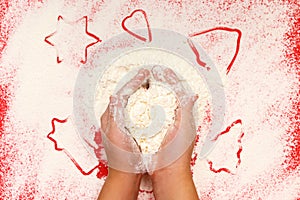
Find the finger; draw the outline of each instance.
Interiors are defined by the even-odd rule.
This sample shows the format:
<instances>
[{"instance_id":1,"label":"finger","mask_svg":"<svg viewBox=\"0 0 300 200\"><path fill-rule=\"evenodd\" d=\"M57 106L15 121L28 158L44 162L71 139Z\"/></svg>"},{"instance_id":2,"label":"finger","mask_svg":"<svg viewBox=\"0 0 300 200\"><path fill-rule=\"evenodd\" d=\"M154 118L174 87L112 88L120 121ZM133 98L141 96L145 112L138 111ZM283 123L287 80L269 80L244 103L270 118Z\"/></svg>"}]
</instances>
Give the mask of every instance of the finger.
<instances>
[{"instance_id":1,"label":"finger","mask_svg":"<svg viewBox=\"0 0 300 200\"><path fill-rule=\"evenodd\" d=\"M181 107L178 107L175 111L174 121L173 125L170 126L163 140L161 147L164 147L165 146L176 137L176 133L177 134L180 127L181 121L182 120L181 117Z\"/></svg>"},{"instance_id":2,"label":"finger","mask_svg":"<svg viewBox=\"0 0 300 200\"><path fill-rule=\"evenodd\" d=\"M109 118L108 120L113 123L117 121L119 123L123 122L125 120L123 119L124 113L124 109L123 100L121 100L121 97L117 96L110 96L109 99L110 100L109 105Z\"/></svg>"},{"instance_id":3,"label":"finger","mask_svg":"<svg viewBox=\"0 0 300 200\"><path fill-rule=\"evenodd\" d=\"M173 126L178 129L179 129L181 121L182 108L179 103L176 109L175 109L174 124Z\"/></svg>"},{"instance_id":4,"label":"finger","mask_svg":"<svg viewBox=\"0 0 300 200\"><path fill-rule=\"evenodd\" d=\"M183 98L186 94L185 88L183 86L180 81L178 77L173 70L172 70L168 68L164 70L164 77L166 81L166 82L176 94L177 95L179 99Z\"/></svg>"},{"instance_id":5,"label":"finger","mask_svg":"<svg viewBox=\"0 0 300 200\"><path fill-rule=\"evenodd\" d=\"M193 109L194 105L198 98L198 96L197 95L193 95L192 97L191 95L189 102L185 105L183 110L182 111L182 118L186 120L186 121L190 123L190 127L192 131L192 132L196 132L196 129L194 116Z\"/></svg>"},{"instance_id":6,"label":"finger","mask_svg":"<svg viewBox=\"0 0 300 200\"><path fill-rule=\"evenodd\" d=\"M187 96L186 97L181 103L181 105L183 108L184 113L191 113L196 101L198 100L199 96L197 95L193 95L195 94Z\"/></svg>"},{"instance_id":7,"label":"finger","mask_svg":"<svg viewBox=\"0 0 300 200\"><path fill-rule=\"evenodd\" d=\"M186 114L192 115L192 111L194 104L197 100L198 99L198 95L194 95L190 97L189 101L185 106L179 105L178 106L175 111L175 115L174 120L173 129L178 130L182 124L181 125L183 118L187 117Z\"/></svg>"},{"instance_id":8,"label":"finger","mask_svg":"<svg viewBox=\"0 0 300 200\"><path fill-rule=\"evenodd\" d=\"M108 106L105 111L101 117L100 119L101 125L105 124L107 122L108 116Z\"/></svg>"},{"instance_id":9,"label":"finger","mask_svg":"<svg viewBox=\"0 0 300 200\"><path fill-rule=\"evenodd\" d=\"M101 125L102 126L100 126L103 131L106 132L108 125L109 121L108 123L109 111L109 105L103 114L100 119Z\"/></svg>"},{"instance_id":10,"label":"finger","mask_svg":"<svg viewBox=\"0 0 300 200\"><path fill-rule=\"evenodd\" d=\"M128 100L129 96L133 94L144 82L146 78L147 79L149 77L150 73L148 69L140 69L136 75L127 83L118 91L116 95L125 99L126 100Z\"/></svg>"},{"instance_id":11,"label":"finger","mask_svg":"<svg viewBox=\"0 0 300 200\"><path fill-rule=\"evenodd\" d=\"M161 82L166 82L164 75L164 72L162 67L158 65L154 66L151 70L151 71L155 80Z\"/></svg>"},{"instance_id":12,"label":"finger","mask_svg":"<svg viewBox=\"0 0 300 200\"><path fill-rule=\"evenodd\" d=\"M112 96L110 97L109 114L109 122L111 127L113 127L117 128L124 133L127 132L125 128L124 119L124 108L120 99L118 98L120 97Z\"/></svg>"},{"instance_id":13,"label":"finger","mask_svg":"<svg viewBox=\"0 0 300 200\"><path fill-rule=\"evenodd\" d=\"M108 109L108 119L111 120L113 119L114 111L116 103L116 101L117 101L115 97L111 96L108 98L110 99Z\"/></svg>"},{"instance_id":14,"label":"finger","mask_svg":"<svg viewBox=\"0 0 300 200\"><path fill-rule=\"evenodd\" d=\"M179 78L177 76L174 72L174 71L169 68L166 68L164 71L164 76L167 81L170 85L175 85L180 82Z\"/></svg>"}]
</instances>

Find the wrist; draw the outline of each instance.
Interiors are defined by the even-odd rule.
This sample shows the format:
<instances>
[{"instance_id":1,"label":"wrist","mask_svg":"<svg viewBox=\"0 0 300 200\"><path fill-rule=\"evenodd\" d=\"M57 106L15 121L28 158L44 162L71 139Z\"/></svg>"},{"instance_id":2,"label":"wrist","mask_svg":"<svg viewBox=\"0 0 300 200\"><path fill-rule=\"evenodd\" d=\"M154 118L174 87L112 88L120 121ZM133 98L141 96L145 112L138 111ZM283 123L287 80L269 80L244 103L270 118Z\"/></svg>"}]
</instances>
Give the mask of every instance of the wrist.
<instances>
[{"instance_id":1,"label":"wrist","mask_svg":"<svg viewBox=\"0 0 300 200\"><path fill-rule=\"evenodd\" d=\"M115 179L120 181L129 183L130 184L139 184L142 176L141 174L130 173L121 171L111 168L109 168L108 179Z\"/></svg>"},{"instance_id":2,"label":"wrist","mask_svg":"<svg viewBox=\"0 0 300 200\"><path fill-rule=\"evenodd\" d=\"M192 176L190 166L181 166L183 167L173 168L174 167L160 169L156 171L150 176L152 181L153 185L162 184L165 182L170 182L178 180L186 179L190 179Z\"/></svg>"},{"instance_id":3,"label":"wrist","mask_svg":"<svg viewBox=\"0 0 300 200\"><path fill-rule=\"evenodd\" d=\"M183 199L200 199L198 198L197 198L197 194L192 177L192 173L191 173L190 169L186 170L176 170L162 169L164 170L155 171L151 177L154 193L155 198L159 200L162 199L172 199L176 200Z\"/></svg>"},{"instance_id":4,"label":"wrist","mask_svg":"<svg viewBox=\"0 0 300 200\"><path fill-rule=\"evenodd\" d=\"M120 200L123 199L127 199L132 200L137 198L139 192L139 188L142 174L136 174L119 171L112 168L109 168L109 173L101 190L98 200L105 200L116 199Z\"/></svg>"}]
</instances>

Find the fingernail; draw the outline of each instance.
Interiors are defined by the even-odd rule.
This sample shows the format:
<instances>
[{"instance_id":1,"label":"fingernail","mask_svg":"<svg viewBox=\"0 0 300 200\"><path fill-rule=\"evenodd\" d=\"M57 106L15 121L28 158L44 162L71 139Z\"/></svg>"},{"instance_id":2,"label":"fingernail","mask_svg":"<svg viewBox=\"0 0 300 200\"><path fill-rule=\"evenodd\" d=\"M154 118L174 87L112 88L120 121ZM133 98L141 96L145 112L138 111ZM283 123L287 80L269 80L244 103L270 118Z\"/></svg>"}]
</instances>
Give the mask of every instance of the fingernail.
<instances>
[{"instance_id":1,"label":"fingernail","mask_svg":"<svg viewBox=\"0 0 300 200\"><path fill-rule=\"evenodd\" d=\"M149 71L146 69L140 69L138 73L140 76L148 76L149 75Z\"/></svg>"},{"instance_id":2,"label":"fingernail","mask_svg":"<svg viewBox=\"0 0 300 200\"><path fill-rule=\"evenodd\" d=\"M192 98L193 102L194 102L199 98L198 94L194 95Z\"/></svg>"},{"instance_id":3,"label":"fingernail","mask_svg":"<svg viewBox=\"0 0 300 200\"><path fill-rule=\"evenodd\" d=\"M150 73L148 69L144 69L143 72L145 76L151 75L150 74Z\"/></svg>"},{"instance_id":4,"label":"fingernail","mask_svg":"<svg viewBox=\"0 0 300 200\"><path fill-rule=\"evenodd\" d=\"M117 102L117 98L114 96L110 96L110 102L111 104L115 104Z\"/></svg>"}]
</instances>

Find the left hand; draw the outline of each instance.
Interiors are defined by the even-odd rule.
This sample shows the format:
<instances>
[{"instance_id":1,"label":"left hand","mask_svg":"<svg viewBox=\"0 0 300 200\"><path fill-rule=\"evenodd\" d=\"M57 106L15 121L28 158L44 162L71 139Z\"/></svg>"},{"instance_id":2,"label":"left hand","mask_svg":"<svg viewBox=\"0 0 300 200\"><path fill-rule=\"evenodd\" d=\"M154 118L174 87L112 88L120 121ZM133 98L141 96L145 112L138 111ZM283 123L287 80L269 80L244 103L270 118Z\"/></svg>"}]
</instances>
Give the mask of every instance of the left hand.
<instances>
[{"instance_id":1,"label":"left hand","mask_svg":"<svg viewBox=\"0 0 300 200\"><path fill-rule=\"evenodd\" d=\"M109 105L104 113L101 118L101 127L102 131L103 142L107 157L109 167L119 170L124 172L137 173L142 170L143 166L140 154L141 154L139 147L132 136L128 132L125 128L124 121L124 109L127 105L128 99L135 91L141 87L141 86L149 76L150 74L149 70L145 69L141 69L135 76L116 93L116 95L110 97L110 101Z\"/></svg>"}]
</instances>

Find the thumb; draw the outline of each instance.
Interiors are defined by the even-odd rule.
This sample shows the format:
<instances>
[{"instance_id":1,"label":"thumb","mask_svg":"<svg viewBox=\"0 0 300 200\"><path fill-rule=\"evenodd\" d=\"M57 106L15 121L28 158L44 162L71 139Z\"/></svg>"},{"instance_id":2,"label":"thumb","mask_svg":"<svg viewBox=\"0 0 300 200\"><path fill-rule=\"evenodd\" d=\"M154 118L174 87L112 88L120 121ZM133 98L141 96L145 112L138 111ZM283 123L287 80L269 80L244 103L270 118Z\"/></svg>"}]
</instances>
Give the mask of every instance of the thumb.
<instances>
[{"instance_id":1,"label":"thumb","mask_svg":"<svg viewBox=\"0 0 300 200\"><path fill-rule=\"evenodd\" d=\"M195 103L199 97L198 97L197 93L196 95L194 94L190 95L187 95L182 99L180 103L181 103L181 107L182 107L184 112L191 112L193 108Z\"/></svg>"}]
</instances>

